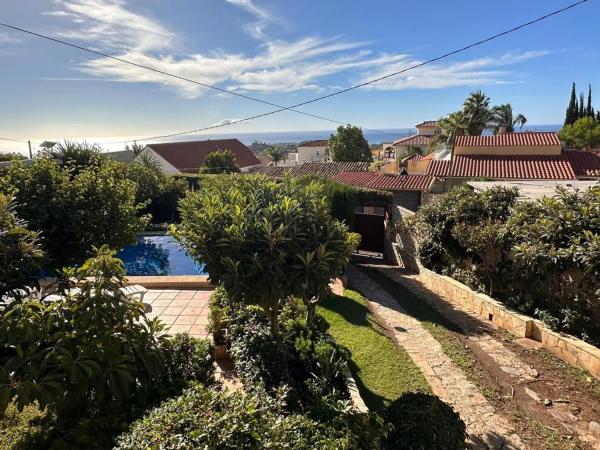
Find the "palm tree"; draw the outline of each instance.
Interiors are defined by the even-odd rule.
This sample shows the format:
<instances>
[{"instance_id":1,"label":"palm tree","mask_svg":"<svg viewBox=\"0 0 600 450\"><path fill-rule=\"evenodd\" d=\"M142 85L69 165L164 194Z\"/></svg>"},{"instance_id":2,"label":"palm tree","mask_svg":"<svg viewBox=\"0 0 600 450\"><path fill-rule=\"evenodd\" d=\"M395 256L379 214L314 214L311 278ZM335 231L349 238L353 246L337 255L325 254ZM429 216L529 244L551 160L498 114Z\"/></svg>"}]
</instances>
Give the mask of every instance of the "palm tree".
<instances>
[{"instance_id":1,"label":"palm tree","mask_svg":"<svg viewBox=\"0 0 600 450\"><path fill-rule=\"evenodd\" d=\"M489 105L491 99L481 91L472 92L463 104L463 111L466 127L465 131L469 135L481 135L484 129L488 127L491 116Z\"/></svg>"},{"instance_id":2,"label":"palm tree","mask_svg":"<svg viewBox=\"0 0 600 450\"><path fill-rule=\"evenodd\" d=\"M525 116L521 114L514 116L511 104L507 103L493 107L491 111L491 119L490 124L492 127L494 134L497 134L501 129L505 129L506 132L513 132L516 125L518 125L520 129L526 124L527 120Z\"/></svg>"},{"instance_id":3,"label":"palm tree","mask_svg":"<svg viewBox=\"0 0 600 450\"><path fill-rule=\"evenodd\" d=\"M162 172L162 168L160 163L152 154L148 153L141 153L134 159L134 163L151 170L157 172Z\"/></svg>"},{"instance_id":4,"label":"palm tree","mask_svg":"<svg viewBox=\"0 0 600 450\"><path fill-rule=\"evenodd\" d=\"M428 147L428 152L430 153L434 152L438 145L443 144L450 146L453 145L457 130L466 130L468 126L466 115L463 111L456 111L438 120L437 123L441 129L441 133L432 137L429 142Z\"/></svg>"},{"instance_id":5,"label":"palm tree","mask_svg":"<svg viewBox=\"0 0 600 450\"><path fill-rule=\"evenodd\" d=\"M98 164L105 156L101 154L102 149L99 145L86 142L76 142L65 140L64 143L60 143L51 148L46 150L41 154L56 160L61 164L72 166L77 173L84 168L93 165Z\"/></svg>"},{"instance_id":6,"label":"palm tree","mask_svg":"<svg viewBox=\"0 0 600 450\"><path fill-rule=\"evenodd\" d=\"M267 156L274 162L275 166L277 166L278 162L283 160L285 159L284 157L286 153L284 149L282 147L270 146L263 152Z\"/></svg>"}]
</instances>

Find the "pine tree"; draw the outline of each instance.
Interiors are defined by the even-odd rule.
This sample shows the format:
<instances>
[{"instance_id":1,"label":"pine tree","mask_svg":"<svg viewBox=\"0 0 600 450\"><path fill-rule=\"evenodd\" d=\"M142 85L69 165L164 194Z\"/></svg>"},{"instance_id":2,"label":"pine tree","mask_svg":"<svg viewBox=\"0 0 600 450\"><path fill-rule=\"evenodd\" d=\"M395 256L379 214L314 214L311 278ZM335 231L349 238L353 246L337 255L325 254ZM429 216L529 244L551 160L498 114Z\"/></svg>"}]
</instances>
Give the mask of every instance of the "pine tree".
<instances>
[{"instance_id":1,"label":"pine tree","mask_svg":"<svg viewBox=\"0 0 600 450\"><path fill-rule=\"evenodd\" d=\"M592 95L591 84L589 84L588 96L586 112L586 116L588 117L592 117L593 118L595 116L594 111L594 109L592 105Z\"/></svg>"},{"instance_id":2,"label":"pine tree","mask_svg":"<svg viewBox=\"0 0 600 450\"><path fill-rule=\"evenodd\" d=\"M576 87L574 81L572 84L572 88L570 100L568 107L567 107L564 125L572 125L577 119L578 111L576 93Z\"/></svg>"},{"instance_id":3,"label":"pine tree","mask_svg":"<svg viewBox=\"0 0 600 450\"><path fill-rule=\"evenodd\" d=\"M584 105L584 94L582 93L580 93L579 102L579 107L577 117L577 119L582 118L586 116L586 111Z\"/></svg>"}]
</instances>

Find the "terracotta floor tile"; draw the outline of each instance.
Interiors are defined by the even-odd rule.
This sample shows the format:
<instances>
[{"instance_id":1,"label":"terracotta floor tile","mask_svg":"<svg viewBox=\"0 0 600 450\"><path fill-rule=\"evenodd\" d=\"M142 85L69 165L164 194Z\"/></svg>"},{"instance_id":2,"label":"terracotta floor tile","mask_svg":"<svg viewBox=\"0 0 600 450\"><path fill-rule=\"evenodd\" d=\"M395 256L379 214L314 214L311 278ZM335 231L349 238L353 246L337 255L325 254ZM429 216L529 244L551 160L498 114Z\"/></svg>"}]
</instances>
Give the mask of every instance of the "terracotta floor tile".
<instances>
[{"instance_id":1,"label":"terracotta floor tile","mask_svg":"<svg viewBox=\"0 0 600 450\"><path fill-rule=\"evenodd\" d=\"M184 308L182 307L175 307L169 306L164 309L163 314L168 315L180 315L182 312Z\"/></svg>"},{"instance_id":2,"label":"terracotta floor tile","mask_svg":"<svg viewBox=\"0 0 600 450\"><path fill-rule=\"evenodd\" d=\"M203 299L207 300L209 299L212 292L211 290L208 290L204 291L198 291L194 294L192 298L195 299Z\"/></svg>"},{"instance_id":3,"label":"terracotta floor tile","mask_svg":"<svg viewBox=\"0 0 600 450\"><path fill-rule=\"evenodd\" d=\"M189 332L190 334L195 335L207 335L206 327L203 325L199 324L195 324L190 327Z\"/></svg>"},{"instance_id":4,"label":"terracotta floor tile","mask_svg":"<svg viewBox=\"0 0 600 450\"><path fill-rule=\"evenodd\" d=\"M173 300L169 299L164 299L158 298L160 299L153 300L151 303L152 306L160 306L164 307L169 305Z\"/></svg>"},{"instance_id":5,"label":"terracotta floor tile","mask_svg":"<svg viewBox=\"0 0 600 450\"><path fill-rule=\"evenodd\" d=\"M190 325L194 324L197 318L197 316L189 315L181 315L173 322L177 325Z\"/></svg>"},{"instance_id":6,"label":"terracotta floor tile","mask_svg":"<svg viewBox=\"0 0 600 450\"><path fill-rule=\"evenodd\" d=\"M188 305L189 301L190 300L174 299L174 300L173 299L169 305L169 306L174 307L184 307Z\"/></svg>"},{"instance_id":7,"label":"terracotta floor tile","mask_svg":"<svg viewBox=\"0 0 600 450\"><path fill-rule=\"evenodd\" d=\"M165 307L152 305L152 309L151 314L155 316L158 315L159 315L164 312Z\"/></svg>"},{"instance_id":8,"label":"terracotta floor tile","mask_svg":"<svg viewBox=\"0 0 600 450\"><path fill-rule=\"evenodd\" d=\"M194 296L196 293L196 291L195 290L192 290L188 291L181 291L177 294L175 298L179 300L179 299L184 300L191 300Z\"/></svg>"},{"instance_id":9,"label":"terracotta floor tile","mask_svg":"<svg viewBox=\"0 0 600 450\"><path fill-rule=\"evenodd\" d=\"M163 292L162 292L158 298L161 299L174 299L178 292L174 291L165 292L167 291Z\"/></svg>"},{"instance_id":10,"label":"terracotta floor tile","mask_svg":"<svg viewBox=\"0 0 600 450\"><path fill-rule=\"evenodd\" d=\"M161 292L159 291L150 291L145 293L144 299L145 301L150 300L152 300L157 299Z\"/></svg>"},{"instance_id":11,"label":"terracotta floor tile","mask_svg":"<svg viewBox=\"0 0 600 450\"><path fill-rule=\"evenodd\" d=\"M197 316L203 313L203 312L205 308L202 307L188 306L183 309L182 315L190 315Z\"/></svg>"},{"instance_id":12,"label":"terracotta floor tile","mask_svg":"<svg viewBox=\"0 0 600 450\"><path fill-rule=\"evenodd\" d=\"M206 325L208 324L208 316L206 315L198 315L196 318L195 324Z\"/></svg>"},{"instance_id":13,"label":"terracotta floor tile","mask_svg":"<svg viewBox=\"0 0 600 450\"><path fill-rule=\"evenodd\" d=\"M192 326L193 325L186 324L188 325L180 324L174 324L169 328L168 333L171 334L181 333L185 333L189 332L189 331Z\"/></svg>"},{"instance_id":14,"label":"terracotta floor tile","mask_svg":"<svg viewBox=\"0 0 600 450\"><path fill-rule=\"evenodd\" d=\"M165 325L172 325L177 318L179 316L173 315L160 315L159 318Z\"/></svg>"}]
</instances>

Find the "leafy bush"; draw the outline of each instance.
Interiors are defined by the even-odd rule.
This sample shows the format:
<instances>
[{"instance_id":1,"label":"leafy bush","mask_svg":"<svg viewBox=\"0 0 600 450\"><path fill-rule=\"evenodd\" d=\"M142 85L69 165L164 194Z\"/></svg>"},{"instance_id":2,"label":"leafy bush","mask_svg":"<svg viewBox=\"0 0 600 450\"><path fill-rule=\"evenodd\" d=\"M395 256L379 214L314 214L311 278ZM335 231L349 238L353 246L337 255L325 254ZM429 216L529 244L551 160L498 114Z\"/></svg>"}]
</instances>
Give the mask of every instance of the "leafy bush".
<instances>
[{"instance_id":1,"label":"leafy bush","mask_svg":"<svg viewBox=\"0 0 600 450\"><path fill-rule=\"evenodd\" d=\"M579 149L592 148L599 144L600 144L600 122L593 117L584 117L579 119L572 125L569 124L565 125L559 133L561 140L565 141L568 147Z\"/></svg>"},{"instance_id":2,"label":"leafy bush","mask_svg":"<svg viewBox=\"0 0 600 450\"><path fill-rule=\"evenodd\" d=\"M148 320L144 313L144 304L128 300L120 290L123 285L124 271L120 260L113 258L113 252L103 247L95 258L88 260L78 271L70 270L65 272L68 279L76 275L81 290L68 296L66 300L46 304L30 299L11 304L0 317L0 411L4 411L12 398L20 409L36 400L42 409L47 406L63 415L80 414L87 408L95 410L102 404L127 402L136 389L151 386L161 371L162 358L160 350L162 326L157 319Z\"/></svg>"},{"instance_id":3,"label":"leafy bush","mask_svg":"<svg viewBox=\"0 0 600 450\"><path fill-rule=\"evenodd\" d=\"M286 448L300 450L307 449L353 449L366 448L360 440L360 433L354 433L353 421L358 424L359 420L350 413L342 415L327 423L321 423L299 414L285 414L282 396L271 398L258 391L244 393L240 391L229 394L196 385L187 390L179 397L168 401L153 410L144 418L135 422L128 431L119 438L116 449L121 450L137 450L143 448L159 448L165 450L174 450L184 448L239 449L279 449Z\"/></svg>"},{"instance_id":4,"label":"leafy bush","mask_svg":"<svg viewBox=\"0 0 600 450\"><path fill-rule=\"evenodd\" d=\"M192 381L201 383L205 385L214 383L214 370L212 352L212 346L208 340L201 340L190 336L186 334L177 334L171 339L167 340L162 343L161 349L164 355L163 369L164 373L162 383L163 385L176 390L185 387Z\"/></svg>"},{"instance_id":5,"label":"leafy bush","mask_svg":"<svg viewBox=\"0 0 600 450\"><path fill-rule=\"evenodd\" d=\"M543 320L553 328L574 334L596 345L600 345L600 221L600 188L594 187L582 192L569 193L559 189L554 197L525 202L516 202L517 194L516 190L491 189L479 194L464 186L455 189L442 197L439 202L423 206L416 214L414 220L419 240L419 258L426 267L453 277L504 302L509 305Z\"/></svg>"},{"instance_id":6,"label":"leafy bush","mask_svg":"<svg viewBox=\"0 0 600 450\"><path fill-rule=\"evenodd\" d=\"M28 285L33 273L39 266L44 257L44 254L39 243L39 233L29 230L26 223L15 215L15 206L12 202L12 198L7 195L0 194L0 297L9 293L14 296L16 290Z\"/></svg>"},{"instance_id":7,"label":"leafy bush","mask_svg":"<svg viewBox=\"0 0 600 450\"><path fill-rule=\"evenodd\" d=\"M406 393L389 405L384 414L384 420L391 425L392 429L384 439L382 448L386 450L464 450L466 446L465 441L467 437L465 425L458 414L447 404L440 400L437 396L421 393Z\"/></svg>"},{"instance_id":8,"label":"leafy bush","mask_svg":"<svg viewBox=\"0 0 600 450\"><path fill-rule=\"evenodd\" d=\"M216 151L208 154L206 157L200 170L200 174L220 174L239 173L240 170L236 163L235 155L229 150L225 150L221 151Z\"/></svg>"},{"instance_id":9,"label":"leafy bush","mask_svg":"<svg viewBox=\"0 0 600 450\"><path fill-rule=\"evenodd\" d=\"M120 248L134 239L137 232L142 230L147 221L145 217L139 217L139 206L135 202L135 184L123 177L120 164L108 159L100 158L88 166L73 168L68 164L61 167L49 158L38 158L29 167L16 160L0 179L0 192L12 193L16 199L16 212L32 229L40 231L43 238L42 245L50 260L50 265L57 268L81 263L93 254L92 247L106 244L112 248Z\"/></svg>"},{"instance_id":10,"label":"leafy bush","mask_svg":"<svg viewBox=\"0 0 600 450\"><path fill-rule=\"evenodd\" d=\"M358 241L358 236L348 232L345 226L331 217L321 184L314 182L308 184L289 179L279 182L260 176L237 176L222 177L197 192L190 193L181 203L182 224L172 231L193 256L204 263L213 284L223 284L233 301L261 306L268 314L273 335L278 332L277 314L282 300L292 295L300 297L306 302L309 323L315 306L326 291L331 280L341 273Z\"/></svg>"}]
</instances>

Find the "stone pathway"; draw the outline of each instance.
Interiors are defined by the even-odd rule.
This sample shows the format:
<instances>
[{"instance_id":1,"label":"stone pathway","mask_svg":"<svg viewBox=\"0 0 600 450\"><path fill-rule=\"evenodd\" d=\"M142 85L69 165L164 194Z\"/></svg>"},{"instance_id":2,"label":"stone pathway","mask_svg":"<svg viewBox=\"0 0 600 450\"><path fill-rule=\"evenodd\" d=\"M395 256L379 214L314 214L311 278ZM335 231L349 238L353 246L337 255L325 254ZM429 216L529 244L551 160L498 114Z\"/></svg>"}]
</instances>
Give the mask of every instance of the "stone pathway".
<instances>
[{"instance_id":1,"label":"stone pathway","mask_svg":"<svg viewBox=\"0 0 600 450\"><path fill-rule=\"evenodd\" d=\"M516 386L537 379L539 375L538 371L525 362L517 355L493 337L494 325L481 320L475 313L453 306L452 301L444 296L430 293L419 281L419 274L404 274L396 267L374 267L392 280L404 286L424 300L433 308L459 327L469 337L469 341L480 347L500 368L504 372L514 379ZM581 441L588 443L593 449L600 450L600 420L587 421L572 413L570 402L562 403L558 402L544 410L565 427L566 431L579 437ZM534 384L529 384L522 390L534 401L541 404L545 401L543 395L538 393Z\"/></svg>"},{"instance_id":2,"label":"stone pathway","mask_svg":"<svg viewBox=\"0 0 600 450\"><path fill-rule=\"evenodd\" d=\"M150 317L157 317L169 327L169 333L173 334L186 332L195 337L204 338L208 336L206 329L208 322L208 303L212 290L150 290L145 294L144 302L151 305L152 311L147 315Z\"/></svg>"},{"instance_id":3,"label":"stone pathway","mask_svg":"<svg viewBox=\"0 0 600 450\"><path fill-rule=\"evenodd\" d=\"M365 296L373 312L385 322L397 341L407 352L423 373L433 392L443 400L451 404L465 422L471 442L471 449L525 449L521 439L513 432L507 420L496 413L495 409L443 351L440 345L422 325L418 320L407 314L391 296L368 277L351 265L348 269L348 277L353 285Z\"/></svg>"}]
</instances>

